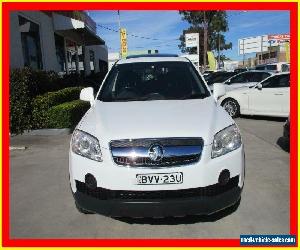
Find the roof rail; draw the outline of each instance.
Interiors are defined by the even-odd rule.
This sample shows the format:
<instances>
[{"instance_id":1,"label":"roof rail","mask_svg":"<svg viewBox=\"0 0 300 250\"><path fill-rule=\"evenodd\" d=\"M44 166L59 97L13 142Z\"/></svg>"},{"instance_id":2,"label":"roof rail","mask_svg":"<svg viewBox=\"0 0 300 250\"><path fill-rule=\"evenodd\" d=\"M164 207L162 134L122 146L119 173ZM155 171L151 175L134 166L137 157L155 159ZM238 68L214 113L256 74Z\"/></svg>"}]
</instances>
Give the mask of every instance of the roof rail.
<instances>
[{"instance_id":1,"label":"roof rail","mask_svg":"<svg viewBox=\"0 0 300 250\"><path fill-rule=\"evenodd\" d=\"M178 57L178 55L176 54L161 54L158 53L154 54L146 54L134 55L130 55L125 58L127 59L133 58L148 57Z\"/></svg>"}]
</instances>

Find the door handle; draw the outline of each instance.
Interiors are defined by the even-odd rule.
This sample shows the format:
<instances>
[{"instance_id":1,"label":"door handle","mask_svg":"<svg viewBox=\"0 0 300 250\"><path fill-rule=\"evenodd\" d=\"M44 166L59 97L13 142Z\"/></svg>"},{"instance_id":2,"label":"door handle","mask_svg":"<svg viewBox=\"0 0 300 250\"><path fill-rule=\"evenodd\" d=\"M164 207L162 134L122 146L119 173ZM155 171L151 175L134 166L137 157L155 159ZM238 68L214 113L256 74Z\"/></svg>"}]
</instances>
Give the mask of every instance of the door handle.
<instances>
[{"instance_id":1,"label":"door handle","mask_svg":"<svg viewBox=\"0 0 300 250\"><path fill-rule=\"evenodd\" d=\"M284 94L282 93L275 93L274 95L280 96Z\"/></svg>"}]
</instances>

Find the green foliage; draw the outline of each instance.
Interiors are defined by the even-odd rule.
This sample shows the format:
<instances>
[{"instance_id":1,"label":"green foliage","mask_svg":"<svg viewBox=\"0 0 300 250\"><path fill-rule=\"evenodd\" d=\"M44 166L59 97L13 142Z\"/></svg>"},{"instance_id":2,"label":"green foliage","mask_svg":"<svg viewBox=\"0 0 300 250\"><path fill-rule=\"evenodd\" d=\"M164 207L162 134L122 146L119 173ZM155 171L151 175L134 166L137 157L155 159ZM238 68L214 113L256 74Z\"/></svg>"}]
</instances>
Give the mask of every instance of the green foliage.
<instances>
[{"instance_id":1,"label":"green foliage","mask_svg":"<svg viewBox=\"0 0 300 250\"><path fill-rule=\"evenodd\" d=\"M31 80L27 70L22 71L20 70L16 70L11 72L10 77L10 133L21 133L25 130L29 130L31 127L31 111L32 107L31 102L33 96L33 91L35 87Z\"/></svg>"},{"instance_id":2,"label":"green foliage","mask_svg":"<svg viewBox=\"0 0 300 250\"><path fill-rule=\"evenodd\" d=\"M74 100L76 101L68 102L51 107L47 113L48 113L49 120L48 127L51 128L74 128L78 123L87 110L89 109L90 105L88 102L86 102L79 100Z\"/></svg>"},{"instance_id":3,"label":"green foliage","mask_svg":"<svg viewBox=\"0 0 300 250\"><path fill-rule=\"evenodd\" d=\"M80 99L79 98L80 92L82 88L83 87L69 87L71 88L67 88L54 92L49 92L43 95L39 96L36 97L33 102L32 118L32 122L33 128L46 128L49 122L48 111L51 107L62 103Z\"/></svg>"},{"instance_id":4,"label":"green foliage","mask_svg":"<svg viewBox=\"0 0 300 250\"><path fill-rule=\"evenodd\" d=\"M199 40L200 56L199 58L200 64L203 64L203 55L204 49L203 50L204 39L203 41L204 33L203 35L204 25L208 26L207 27L207 35L208 33L207 46L208 50L218 50L219 42L220 38L220 50L226 50L232 48L232 43L226 43L224 34L220 34L220 32L225 32L229 30L228 26L227 15L225 11L179 11L179 13L182 17L182 19L188 21L191 25L188 29L184 30L182 34L179 38L181 42L179 46L178 46L184 54L186 52L192 54L197 54L196 48L185 48L185 33L199 33Z\"/></svg>"},{"instance_id":5,"label":"green foliage","mask_svg":"<svg viewBox=\"0 0 300 250\"><path fill-rule=\"evenodd\" d=\"M33 128L32 119L32 112L33 104L32 102L35 96L39 95L51 90L57 89L56 81L58 80L58 75L53 72L39 71L33 70L29 68L25 68L21 69L15 69L10 72L10 132L17 134L22 133L26 130L29 130Z\"/></svg>"},{"instance_id":6,"label":"green foliage","mask_svg":"<svg viewBox=\"0 0 300 250\"><path fill-rule=\"evenodd\" d=\"M79 98L79 87L71 90L65 90L56 95L52 92L66 88L78 86L89 87L94 87L96 92L99 88L101 83L105 75L102 73L93 74L87 77L75 74L60 76L56 73L52 71L47 71L35 70L28 68L24 68L20 69L15 69L10 71L10 132L14 134L19 134L25 132L23 131L38 128L43 128L47 127L47 118L46 113L50 107L61 103L71 101ZM50 91L52 93L45 94Z\"/></svg>"}]
</instances>

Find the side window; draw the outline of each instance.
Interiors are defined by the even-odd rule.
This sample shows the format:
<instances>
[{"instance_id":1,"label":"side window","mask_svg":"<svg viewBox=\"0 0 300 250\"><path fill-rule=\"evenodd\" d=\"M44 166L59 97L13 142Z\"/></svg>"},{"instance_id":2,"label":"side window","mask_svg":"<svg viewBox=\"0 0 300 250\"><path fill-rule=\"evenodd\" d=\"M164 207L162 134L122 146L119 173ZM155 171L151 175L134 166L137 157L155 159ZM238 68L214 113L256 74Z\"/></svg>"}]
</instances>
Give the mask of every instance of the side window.
<instances>
[{"instance_id":1,"label":"side window","mask_svg":"<svg viewBox=\"0 0 300 250\"><path fill-rule=\"evenodd\" d=\"M290 70L289 65L287 64L282 64L281 69L282 72L289 72Z\"/></svg>"},{"instance_id":2,"label":"side window","mask_svg":"<svg viewBox=\"0 0 300 250\"><path fill-rule=\"evenodd\" d=\"M270 76L270 74L263 72L257 72L253 74L253 77L251 81L254 82L260 82L266 78Z\"/></svg>"},{"instance_id":3,"label":"side window","mask_svg":"<svg viewBox=\"0 0 300 250\"><path fill-rule=\"evenodd\" d=\"M232 84L237 83L242 83L247 81L246 76L245 78L245 74L242 74L238 75L232 78L231 79L230 83Z\"/></svg>"},{"instance_id":4,"label":"side window","mask_svg":"<svg viewBox=\"0 0 300 250\"><path fill-rule=\"evenodd\" d=\"M265 70L265 66L256 66L256 70Z\"/></svg>"},{"instance_id":5,"label":"side window","mask_svg":"<svg viewBox=\"0 0 300 250\"><path fill-rule=\"evenodd\" d=\"M260 81L264 80L265 79L271 75L268 73L262 73L261 76L261 80Z\"/></svg>"},{"instance_id":6,"label":"side window","mask_svg":"<svg viewBox=\"0 0 300 250\"><path fill-rule=\"evenodd\" d=\"M251 82L260 82L262 79L262 73L258 72L254 72L256 73L251 73L253 74L249 75L248 81Z\"/></svg>"},{"instance_id":7,"label":"side window","mask_svg":"<svg viewBox=\"0 0 300 250\"><path fill-rule=\"evenodd\" d=\"M279 75L272 77L268 79L262 83L264 89L265 88L274 88L289 87L290 85L290 81L289 74L285 75Z\"/></svg>"},{"instance_id":8,"label":"side window","mask_svg":"<svg viewBox=\"0 0 300 250\"><path fill-rule=\"evenodd\" d=\"M246 78L247 78L246 82L258 82L262 80L260 80L261 78L261 73L259 72L249 72L248 74L247 72Z\"/></svg>"},{"instance_id":9,"label":"side window","mask_svg":"<svg viewBox=\"0 0 300 250\"><path fill-rule=\"evenodd\" d=\"M278 78L278 87L290 87L290 78L289 74L285 75L280 76L279 80Z\"/></svg>"},{"instance_id":10,"label":"side window","mask_svg":"<svg viewBox=\"0 0 300 250\"><path fill-rule=\"evenodd\" d=\"M275 88L276 86L276 82L278 78L278 76L273 76L275 77L271 77L264 81L262 83L263 88Z\"/></svg>"}]
</instances>

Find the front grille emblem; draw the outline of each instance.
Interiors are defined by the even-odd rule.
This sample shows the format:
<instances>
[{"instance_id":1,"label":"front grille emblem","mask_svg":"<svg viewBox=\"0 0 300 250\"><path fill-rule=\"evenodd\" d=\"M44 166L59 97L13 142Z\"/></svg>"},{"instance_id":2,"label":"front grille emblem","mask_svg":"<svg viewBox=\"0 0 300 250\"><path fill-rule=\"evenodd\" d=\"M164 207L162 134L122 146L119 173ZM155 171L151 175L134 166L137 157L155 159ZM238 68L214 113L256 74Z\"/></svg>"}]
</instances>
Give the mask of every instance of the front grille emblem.
<instances>
[{"instance_id":1,"label":"front grille emblem","mask_svg":"<svg viewBox=\"0 0 300 250\"><path fill-rule=\"evenodd\" d=\"M161 161L163 158L163 153L164 155L163 148L162 146L158 144L153 144L155 145L151 145L148 151L149 158L153 161L156 162Z\"/></svg>"}]
</instances>

